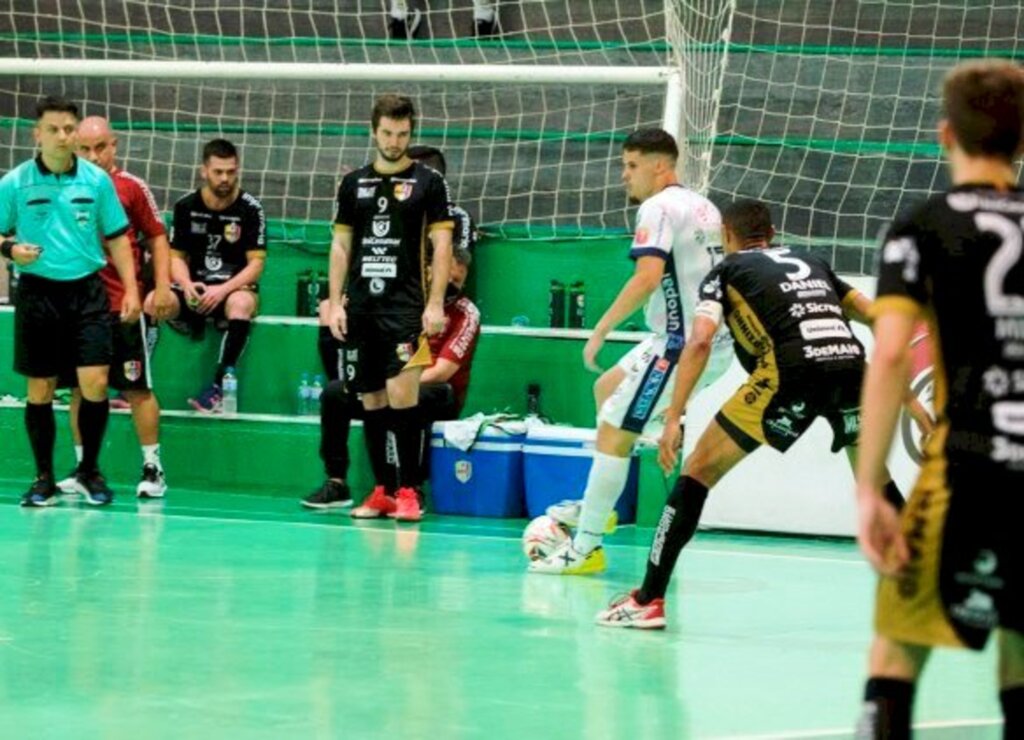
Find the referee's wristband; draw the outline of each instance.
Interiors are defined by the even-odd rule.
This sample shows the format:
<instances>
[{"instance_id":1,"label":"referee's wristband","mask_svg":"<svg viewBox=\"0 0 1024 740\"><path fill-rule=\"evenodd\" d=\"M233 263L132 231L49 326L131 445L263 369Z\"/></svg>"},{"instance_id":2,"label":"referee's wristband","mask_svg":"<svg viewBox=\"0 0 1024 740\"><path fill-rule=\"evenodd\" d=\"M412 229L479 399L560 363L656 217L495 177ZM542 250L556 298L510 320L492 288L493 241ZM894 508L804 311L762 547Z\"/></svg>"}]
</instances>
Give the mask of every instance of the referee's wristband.
<instances>
[{"instance_id":1,"label":"referee's wristband","mask_svg":"<svg viewBox=\"0 0 1024 740\"><path fill-rule=\"evenodd\" d=\"M9 260L13 259L12 253L13 249L17 242L12 239L4 239L0 244L0 255Z\"/></svg>"}]
</instances>

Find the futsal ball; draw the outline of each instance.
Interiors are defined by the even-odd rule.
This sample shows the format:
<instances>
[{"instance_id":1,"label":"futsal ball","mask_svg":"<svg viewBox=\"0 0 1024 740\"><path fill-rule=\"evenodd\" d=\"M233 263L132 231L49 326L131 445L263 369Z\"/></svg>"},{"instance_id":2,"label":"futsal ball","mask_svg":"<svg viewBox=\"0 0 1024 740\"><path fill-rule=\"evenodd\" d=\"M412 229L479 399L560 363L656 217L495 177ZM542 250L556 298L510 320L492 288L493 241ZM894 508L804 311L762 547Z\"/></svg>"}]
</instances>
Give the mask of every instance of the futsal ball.
<instances>
[{"instance_id":1,"label":"futsal ball","mask_svg":"<svg viewBox=\"0 0 1024 740\"><path fill-rule=\"evenodd\" d=\"M528 559L532 561L546 557L560 545L570 538L569 530L549 516L543 515L537 517L530 521L523 532L522 541L523 550Z\"/></svg>"}]
</instances>

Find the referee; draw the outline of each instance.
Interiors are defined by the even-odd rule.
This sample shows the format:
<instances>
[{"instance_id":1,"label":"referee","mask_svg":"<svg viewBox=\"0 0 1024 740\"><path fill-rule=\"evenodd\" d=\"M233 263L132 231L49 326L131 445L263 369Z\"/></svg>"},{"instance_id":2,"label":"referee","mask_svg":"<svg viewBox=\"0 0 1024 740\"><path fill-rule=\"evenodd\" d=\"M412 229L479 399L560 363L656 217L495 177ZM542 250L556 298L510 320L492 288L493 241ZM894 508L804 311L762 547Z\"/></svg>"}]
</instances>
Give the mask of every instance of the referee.
<instances>
[{"instance_id":1,"label":"referee","mask_svg":"<svg viewBox=\"0 0 1024 740\"><path fill-rule=\"evenodd\" d=\"M10 171L0 181L0 254L16 263L20 276L15 315L14 370L28 378L25 424L37 466L37 477L21 500L22 506L49 506L57 502L52 462L56 431L52 402L58 375L63 368L75 367L83 398L79 418L83 452L76 474L88 504L109 505L114 496L98 469L98 457L108 418L107 382L112 345L108 298L98 273L105 266L104 241L125 288L120 320L129 323L139 320L140 302L129 240L129 224L108 173L73 154L78 117L78 106L62 98L46 97L37 103L34 135L39 154Z\"/></svg>"}]
</instances>

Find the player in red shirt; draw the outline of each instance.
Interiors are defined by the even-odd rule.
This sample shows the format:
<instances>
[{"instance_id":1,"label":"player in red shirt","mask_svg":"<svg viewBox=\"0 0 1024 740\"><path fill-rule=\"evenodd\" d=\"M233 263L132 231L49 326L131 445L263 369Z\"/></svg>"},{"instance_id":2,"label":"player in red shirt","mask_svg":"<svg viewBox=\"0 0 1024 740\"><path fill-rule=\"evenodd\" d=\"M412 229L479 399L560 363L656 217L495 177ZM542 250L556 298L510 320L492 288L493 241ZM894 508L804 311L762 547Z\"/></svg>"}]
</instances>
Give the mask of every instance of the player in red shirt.
<instances>
[{"instance_id":1,"label":"player in red shirt","mask_svg":"<svg viewBox=\"0 0 1024 740\"><path fill-rule=\"evenodd\" d=\"M470 380L472 362L480 332L480 314L475 304L461 293L468 277L472 254L466 249L456 249L453 256L445 302L445 325L443 331L429 340L433 363L422 372L418 403L425 428L421 461L425 474L428 469L429 429L433 422L458 418L464 405ZM321 396L321 455L327 476L322 486L301 501L305 507L321 509L349 507L353 502L346 480L349 464L348 439L351 419L361 417L362 405L346 386L346 380L351 377L345 351L339 353L340 378L329 383ZM389 493L396 488L394 468L386 462L386 457L369 454L376 481L384 481Z\"/></svg>"},{"instance_id":2,"label":"player in red shirt","mask_svg":"<svg viewBox=\"0 0 1024 740\"><path fill-rule=\"evenodd\" d=\"M139 498L158 498L164 496L166 485L160 457L159 434L159 405L151 386L146 336L148 317L144 316L137 324L121 324L119 314L126 290L111 263L99 273L109 296L114 338L114 353L109 375L109 386L122 392L130 406L143 457L142 475L136 490ZM143 180L117 167L116 159L118 142L106 119L93 115L81 121L77 133L76 153L108 172L113 180L117 194L130 222L129 237L135 264L137 278L141 285L142 247L146 247L151 253L155 285L153 300L154 318L159 321L169 316L174 303L170 290L170 249L165 229L153 195ZM75 387L72 398L70 418L77 456L81 458L82 450L77 420L81 394ZM79 493L80 483L73 475L57 484L64 493ZM64 385L74 385L70 376Z\"/></svg>"}]
</instances>

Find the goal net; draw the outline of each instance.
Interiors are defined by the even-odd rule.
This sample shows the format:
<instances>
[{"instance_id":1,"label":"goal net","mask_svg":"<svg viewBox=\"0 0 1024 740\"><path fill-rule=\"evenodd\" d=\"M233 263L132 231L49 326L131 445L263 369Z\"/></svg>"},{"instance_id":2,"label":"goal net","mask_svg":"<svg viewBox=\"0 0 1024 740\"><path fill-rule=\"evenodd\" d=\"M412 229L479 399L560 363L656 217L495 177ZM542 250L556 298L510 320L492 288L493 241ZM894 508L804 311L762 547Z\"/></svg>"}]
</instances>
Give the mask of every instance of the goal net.
<instances>
[{"instance_id":1,"label":"goal net","mask_svg":"<svg viewBox=\"0 0 1024 740\"><path fill-rule=\"evenodd\" d=\"M697 187L707 187L724 48L719 44L730 4L714 0L677 2L622 0L521 0L497 4L501 36L474 37L474 0L408 3L409 12L419 9L420 26L414 39L389 39L390 2L316 1L299 5L252 0L187 4L153 0L107 3L57 2L26 0L0 12L0 57L49 63L47 73L0 67L0 169L32 155L32 107L40 95L58 92L80 103L84 114L108 116L120 138L119 153L124 166L147 180L165 209L194 185L203 142L222 135L240 146L244 186L263 200L277 237L310 244L325 243L339 176L372 157L368 119L373 99L382 92L402 92L415 98L419 113L417 141L445 151L454 198L490 230L514 237L617 235L629 229L630 211L619 181L621 140L636 127L669 124L685 143L684 176ZM137 68L147 62L212 63L208 72L194 77L170 66L154 74L137 75ZM287 69L305 63L332 74L292 79ZM87 65L100 61L123 61L125 66L99 75ZM374 75L350 74L352 67L373 70ZM420 67L431 71L425 78L407 72ZM683 41L697 50L682 53Z\"/></svg>"},{"instance_id":2,"label":"goal net","mask_svg":"<svg viewBox=\"0 0 1024 740\"><path fill-rule=\"evenodd\" d=\"M1024 51L1024 5L1006 0L863 0L854 3L786 2L739 0L734 14L713 159L711 197L723 201L739 196L761 198L771 204L776 223L788 241L812 243L831 253L834 264L845 270L870 271L878 234L897 213L949 184L935 136L941 109L941 83L946 72L959 61L992 55L1019 59Z\"/></svg>"}]
</instances>

